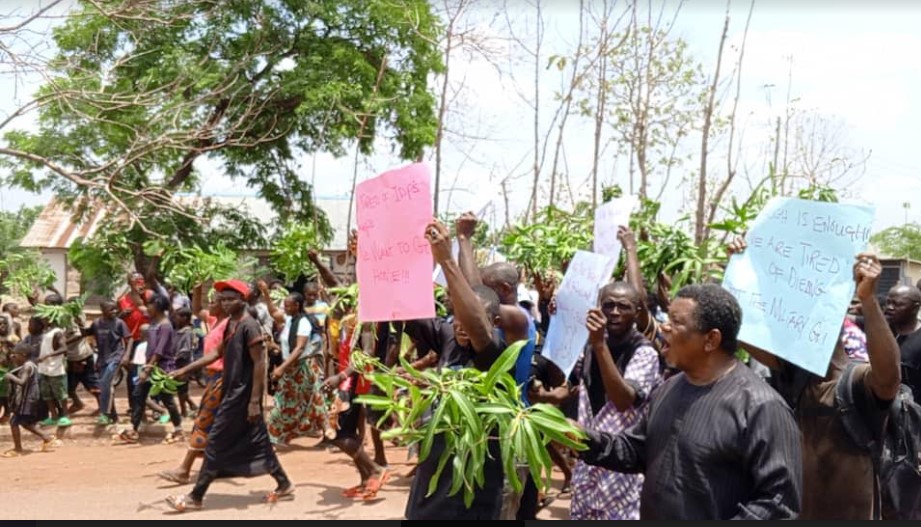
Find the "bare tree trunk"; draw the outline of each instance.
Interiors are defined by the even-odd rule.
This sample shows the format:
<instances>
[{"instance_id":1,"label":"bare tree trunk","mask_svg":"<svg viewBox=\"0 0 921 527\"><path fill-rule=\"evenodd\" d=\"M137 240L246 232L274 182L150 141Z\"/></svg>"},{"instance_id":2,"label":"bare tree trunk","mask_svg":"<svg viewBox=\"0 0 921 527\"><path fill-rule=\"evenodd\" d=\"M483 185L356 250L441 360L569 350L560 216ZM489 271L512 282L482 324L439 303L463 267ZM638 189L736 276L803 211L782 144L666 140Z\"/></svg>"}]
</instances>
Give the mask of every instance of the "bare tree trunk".
<instances>
[{"instance_id":1,"label":"bare tree trunk","mask_svg":"<svg viewBox=\"0 0 921 527\"><path fill-rule=\"evenodd\" d=\"M440 186L443 150L442 145L444 133L444 125L447 103L447 94L449 86L449 82L451 51L453 32L453 23L454 19L452 18L446 31L446 51L444 55L444 71L441 88L435 143L435 170L433 196L434 200L434 213L437 217L439 210Z\"/></svg>"},{"instance_id":2,"label":"bare tree trunk","mask_svg":"<svg viewBox=\"0 0 921 527\"><path fill-rule=\"evenodd\" d=\"M738 63L736 74L736 92L733 103L733 106L730 118L730 130L729 141L727 151L727 175L724 181L720 185L710 203L710 208L704 238L709 237L710 231L709 225L714 222L719 205L725 193L730 186L737 172L736 167L733 163L733 148L736 131L736 118L741 92L742 68L747 37L754 8L755 0L752 0L745 27L739 53Z\"/></svg>"},{"instance_id":3,"label":"bare tree trunk","mask_svg":"<svg viewBox=\"0 0 921 527\"><path fill-rule=\"evenodd\" d=\"M533 136L534 144L533 167L533 183L530 203L531 207L532 221L537 221L538 199L537 200L541 167L540 160L540 114L539 109L540 93L541 53L543 21L542 17L541 0L536 0L535 4L536 14L536 29L534 59L534 97Z\"/></svg>"},{"instance_id":4,"label":"bare tree trunk","mask_svg":"<svg viewBox=\"0 0 921 527\"><path fill-rule=\"evenodd\" d=\"M785 186L789 173L788 156L789 134L791 117L792 117L790 108L792 85L792 77L793 59L791 55L789 58L788 79L788 86L786 98L785 112L784 131L783 160L781 172L780 195L786 195Z\"/></svg>"},{"instance_id":5,"label":"bare tree trunk","mask_svg":"<svg viewBox=\"0 0 921 527\"><path fill-rule=\"evenodd\" d=\"M706 234L706 227L705 223L706 217L707 189L707 161L710 131L712 122L712 115L715 109L716 93L719 79L724 46L727 37L730 19L730 1L727 6L723 30L720 41L716 66L713 81L709 88L708 102L704 114L704 121L702 129L701 155L697 205L695 216L695 243L699 245L704 241Z\"/></svg>"},{"instance_id":6,"label":"bare tree trunk","mask_svg":"<svg viewBox=\"0 0 921 527\"><path fill-rule=\"evenodd\" d=\"M360 147L360 139L363 135L369 116L366 112L362 117L357 138L355 156L353 164L353 176L349 204L346 233L350 233L352 224L352 210L354 205L355 193L357 185L358 169L357 165L359 157ZM381 62L374 88L372 92L372 99L376 96L383 78L387 63L386 57L384 57Z\"/></svg>"},{"instance_id":7,"label":"bare tree trunk","mask_svg":"<svg viewBox=\"0 0 921 527\"><path fill-rule=\"evenodd\" d=\"M598 169L601 145L601 137L606 108L607 92L605 85L607 75L608 55L608 28L607 23L608 1L604 0L604 14L600 35L599 54L600 59L598 67L598 90L595 116L594 143L592 173L592 204L593 208L597 207L598 185Z\"/></svg>"},{"instance_id":8,"label":"bare tree trunk","mask_svg":"<svg viewBox=\"0 0 921 527\"><path fill-rule=\"evenodd\" d=\"M555 202L557 180L560 155L563 143L564 131L571 109L574 91L580 81L579 66L582 55L582 51L584 32L584 0L580 0L579 5L579 35L577 43L577 50L572 63L572 75L569 82L568 91L565 95L561 108L562 112L561 120L559 125L550 178L549 206L554 206Z\"/></svg>"},{"instance_id":9,"label":"bare tree trunk","mask_svg":"<svg viewBox=\"0 0 921 527\"><path fill-rule=\"evenodd\" d=\"M507 185L507 178L500 181L500 185L503 198L504 202L505 214L505 229L509 228L511 223L510 221L509 200Z\"/></svg>"}]
</instances>

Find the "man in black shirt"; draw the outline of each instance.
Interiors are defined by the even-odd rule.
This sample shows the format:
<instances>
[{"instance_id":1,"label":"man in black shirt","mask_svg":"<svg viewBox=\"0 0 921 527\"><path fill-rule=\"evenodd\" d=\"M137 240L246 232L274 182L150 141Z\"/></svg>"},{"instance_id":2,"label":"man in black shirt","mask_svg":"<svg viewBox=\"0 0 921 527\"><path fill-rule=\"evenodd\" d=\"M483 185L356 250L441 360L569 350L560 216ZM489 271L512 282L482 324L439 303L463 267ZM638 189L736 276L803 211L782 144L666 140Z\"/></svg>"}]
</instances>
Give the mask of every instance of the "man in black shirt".
<instances>
[{"instance_id":1,"label":"man in black shirt","mask_svg":"<svg viewBox=\"0 0 921 527\"><path fill-rule=\"evenodd\" d=\"M892 288L886 298L884 314L895 336L901 351L902 381L911 388L916 401L921 400L921 324L918 320L918 314L921 307L921 292L916 286L900 285Z\"/></svg>"},{"instance_id":2,"label":"man in black shirt","mask_svg":"<svg viewBox=\"0 0 921 527\"><path fill-rule=\"evenodd\" d=\"M686 286L670 305L669 320L662 328L667 340L664 355L669 364L681 370L652 394L648 413L634 427L616 436L587 430L589 450L580 455L585 462L625 473L645 473L640 506L640 519L795 519L800 509L802 460L799 433L790 409L778 394L734 357L742 316L740 305L729 292L715 284Z\"/></svg>"},{"instance_id":3,"label":"man in black shirt","mask_svg":"<svg viewBox=\"0 0 921 527\"><path fill-rule=\"evenodd\" d=\"M445 226L438 221L427 226L425 235L430 243L435 262L442 265L454 307L455 324L460 333L449 337L450 326L441 321L425 321L419 324L407 323L407 330L414 340L428 339L434 349L439 352L439 366L466 366L468 361L476 369L487 370L503 351L505 346L496 336L496 324L499 319L499 298L489 288L479 287L475 290L467 283L451 253L450 236ZM485 487L477 490L472 506L468 508L464 505L462 493L448 497L454 467L448 465L440 475L435 493L426 498L429 483L436 471L439 458L445 447L445 437L440 434L435 436L430 454L419 466L412 485L406 509L406 518L412 520L497 520L501 509L503 470L498 444L492 440L485 463ZM414 333L420 325L425 329ZM419 353L428 352L420 346Z\"/></svg>"}]
</instances>

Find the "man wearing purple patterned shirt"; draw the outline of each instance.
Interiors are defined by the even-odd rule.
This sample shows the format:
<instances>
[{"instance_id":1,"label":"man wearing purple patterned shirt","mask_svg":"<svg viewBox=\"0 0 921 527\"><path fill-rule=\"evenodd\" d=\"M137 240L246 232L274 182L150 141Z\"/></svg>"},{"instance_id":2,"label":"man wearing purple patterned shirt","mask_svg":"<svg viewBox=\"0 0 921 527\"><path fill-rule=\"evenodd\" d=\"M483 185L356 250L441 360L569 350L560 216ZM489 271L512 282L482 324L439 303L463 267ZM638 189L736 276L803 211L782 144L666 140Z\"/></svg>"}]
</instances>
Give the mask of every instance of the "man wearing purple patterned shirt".
<instances>
[{"instance_id":1,"label":"man wearing purple patterned shirt","mask_svg":"<svg viewBox=\"0 0 921 527\"><path fill-rule=\"evenodd\" d=\"M635 327L641 300L634 287L624 282L616 282L603 287L599 296L600 309L589 310L586 324L589 330L589 342L582 361L582 384L579 397L579 424L583 427L616 435L635 424L646 410L646 403L649 393L663 381L658 352L653 346ZM573 471L571 517L578 520L639 520L640 493L643 481L642 474L623 474L587 464L580 461Z\"/></svg>"}]
</instances>

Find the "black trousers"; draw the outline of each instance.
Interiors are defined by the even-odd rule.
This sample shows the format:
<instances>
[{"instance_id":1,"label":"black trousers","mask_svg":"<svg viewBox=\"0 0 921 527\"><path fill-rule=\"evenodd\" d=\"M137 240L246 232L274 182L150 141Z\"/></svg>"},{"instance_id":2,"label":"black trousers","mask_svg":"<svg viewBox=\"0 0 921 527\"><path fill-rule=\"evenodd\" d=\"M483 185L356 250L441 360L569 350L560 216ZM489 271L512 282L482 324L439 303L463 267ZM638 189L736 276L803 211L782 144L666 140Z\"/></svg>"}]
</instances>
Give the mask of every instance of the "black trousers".
<instances>
[{"instance_id":1,"label":"black trousers","mask_svg":"<svg viewBox=\"0 0 921 527\"><path fill-rule=\"evenodd\" d=\"M134 404L131 410L131 418L132 426L136 432L139 428L141 423L146 409L146 402L152 385L149 381L140 383L135 386L132 399ZM169 413L172 424L178 428L181 424L181 415L175 399L173 395L161 393L154 398L165 407Z\"/></svg>"}]
</instances>

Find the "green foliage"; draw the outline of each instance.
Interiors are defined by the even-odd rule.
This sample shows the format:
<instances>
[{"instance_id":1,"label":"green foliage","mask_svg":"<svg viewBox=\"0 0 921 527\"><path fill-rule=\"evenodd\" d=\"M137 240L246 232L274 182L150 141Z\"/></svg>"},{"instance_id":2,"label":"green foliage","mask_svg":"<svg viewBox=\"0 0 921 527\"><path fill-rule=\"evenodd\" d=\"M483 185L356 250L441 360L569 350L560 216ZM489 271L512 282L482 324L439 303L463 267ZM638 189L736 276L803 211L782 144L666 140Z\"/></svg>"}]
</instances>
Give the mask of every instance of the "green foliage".
<instances>
[{"instance_id":1,"label":"green foliage","mask_svg":"<svg viewBox=\"0 0 921 527\"><path fill-rule=\"evenodd\" d=\"M171 394L175 395L178 391L179 387L185 383L172 378L161 369L155 366L150 373L150 381L151 385L150 392L150 396L154 397L162 393Z\"/></svg>"},{"instance_id":2,"label":"green foliage","mask_svg":"<svg viewBox=\"0 0 921 527\"><path fill-rule=\"evenodd\" d=\"M331 240L331 231L318 231L317 226L313 223L292 222L287 224L281 231L274 243L271 254L271 262L275 271L283 276L286 282L293 283L303 276L311 278L316 276L317 270L308 257L308 251L312 249L319 251Z\"/></svg>"},{"instance_id":3,"label":"green foliage","mask_svg":"<svg viewBox=\"0 0 921 527\"><path fill-rule=\"evenodd\" d=\"M335 300L330 307L331 312L343 314L356 312L358 303L358 283L356 282L348 286L329 289L329 293L335 297Z\"/></svg>"},{"instance_id":4,"label":"green foliage","mask_svg":"<svg viewBox=\"0 0 921 527\"><path fill-rule=\"evenodd\" d=\"M53 325L60 328L68 328L72 326L75 320L82 317L86 298L86 294L60 305L37 304L35 308L36 315Z\"/></svg>"},{"instance_id":5,"label":"green foliage","mask_svg":"<svg viewBox=\"0 0 921 527\"><path fill-rule=\"evenodd\" d=\"M80 273L88 292L108 297L112 295L116 285L123 282L128 268L128 263L134 259L125 232L117 230L103 230L88 240L81 238L76 240L68 250L68 260Z\"/></svg>"},{"instance_id":6,"label":"green foliage","mask_svg":"<svg viewBox=\"0 0 921 527\"><path fill-rule=\"evenodd\" d=\"M537 222L527 225L516 226L506 233L502 240L503 253L511 260L525 267L530 274L543 274L563 268L572 258L577 250L591 250L593 236L593 214L590 204L580 202L572 213L553 207L548 207L540 211Z\"/></svg>"},{"instance_id":7,"label":"green foliage","mask_svg":"<svg viewBox=\"0 0 921 527\"><path fill-rule=\"evenodd\" d=\"M182 291L191 291L195 286L211 281L225 280L231 278L244 278L241 273L246 269L255 266L254 259L241 260L237 253L220 242L206 249L196 246L184 248L180 247L164 247L159 240L150 240L144 244L145 253L149 256L161 255L160 264L160 270L167 282Z\"/></svg>"},{"instance_id":8,"label":"green foliage","mask_svg":"<svg viewBox=\"0 0 921 527\"><path fill-rule=\"evenodd\" d=\"M576 450L585 450L583 431L568 422L560 410L547 404L536 404L526 408L521 401L520 388L509 372L526 342L520 341L507 348L486 373L472 368L417 371L401 356L401 365L407 375L402 376L385 367L377 360L357 351L352 354L353 365L360 371L373 370L365 375L383 392L382 396L368 395L359 397L356 401L386 413L380 422L385 422L392 416L396 417L397 427L383 433L383 439L397 439L406 444L419 444L419 462L428 459L436 435L442 435L446 444L435 474L428 483L428 495L432 494L448 461L452 461L452 484L448 494L456 495L462 491L466 507L471 507L476 490L485 487L485 465L490 440L498 440L504 471L512 487L519 493L524 487L515 468L519 464L527 465L533 479L540 489L549 489L553 465L547 450L548 444L553 441ZM431 419L422 419L428 410L433 410Z\"/></svg>"},{"instance_id":9,"label":"green foliage","mask_svg":"<svg viewBox=\"0 0 921 527\"><path fill-rule=\"evenodd\" d=\"M55 273L37 251L18 251L5 254L4 258L0 259L0 273L3 277L5 289L14 294L27 297L32 295L35 288L43 290L53 285L56 280Z\"/></svg>"},{"instance_id":10,"label":"green foliage","mask_svg":"<svg viewBox=\"0 0 921 527\"><path fill-rule=\"evenodd\" d=\"M921 225L914 222L905 225L890 227L882 231L875 234L871 237L871 242L878 247L883 255L899 258L904 257L915 260L921 260Z\"/></svg>"},{"instance_id":11,"label":"green foliage","mask_svg":"<svg viewBox=\"0 0 921 527\"><path fill-rule=\"evenodd\" d=\"M355 139L364 153L370 153L376 136L387 134L405 159L415 159L435 138L434 96L428 91L428 76L442 69L437 18L425 0L335 0L270 2L262 0L143 2L116 0L105 4L108 16L89 3L81 3L52 34L59 54L52 63L49 82L38 93L48 101L40 107L39 132L16 131L6 137L16 149L41 155L68 171L104 167L103 179L116 170L120 189L144 188L164 174L169 190L190 189L196 178L187 156L207 155L222 163L228 175L240 177L293 218L309 203L309 188L287 164L300 152L328 151L341 156ZM103 192L99 187L76 189L72 183L55 177L41 178L35 163L17 161L14 179L20 186L50 188L64 192Z\"/></svg>"},{"instance_id":12,"label":"green foliage","mask_svg":"<svg viewBox=\"0 0 921 527\"><path fill-rule=\"evenodd\" d=\"M837 203L838 201L837 191L830 186L818 184L813 184L800 190L798 194L798 198L822 202Z\"/></svg>"},{"instance_id":13,"label":"green foliage","mask_svg":"<svg viewBox=\"0 0 921 527\"><path fill-rule=\"evenodd\" d=\"M42 206L29 207L23 206L17 212L5 211L0 211L0 258L4 257L10 253L19 250L19 245L22 240L42 210Z\"/></svg>"},{"instance_id":14,"label":"green foliage","mask_svg":"<svg viewBox=\"0 0 921 527\"><path fill-rule=\"evenodd\" d=\"M124 231L136 265L142 264L141 244L155 232L169 245L208 247L200 238L222 233L217 239L236 250L267 245L256 227L264 218L252 219L247 211L177 203L180 193L193 193L201 186L200 161L205 158L238 184L246 185L271 204L281 221L317 222L322 233L329 228L324 212L315 210L311 187L300 175L295 160L318 151L340 156L356 145L366 155L385 137L404 159L415 159L434 141L436 132L435 99L428 89L428 77L444 69L438 45L441 29L429 3L424 0L256 0L144 2L113 0L104 2L80 2L52 32L56 54L44 76L46 82L37 93L38 120L36 130L12 130L4 135L8 152L0 160L9 175L5 183L35 191L49 190L74 209L76 221L102 205L113 207L106 228ZM96 259L88 267L101 273L112 268Z\"/></svg>"},{"instance_id":15,"label":"green foliage","mask_svg":"<svg viewBox=\"0 0 921 527\"><path fill-rule=\"evenodd\" d=\"M607 203L615 199L619 198L623 196L623 191L620 185L615 184L610 186L603 186L601 190L602 198L602 203Z\"/></svg>"}]
</instances>

